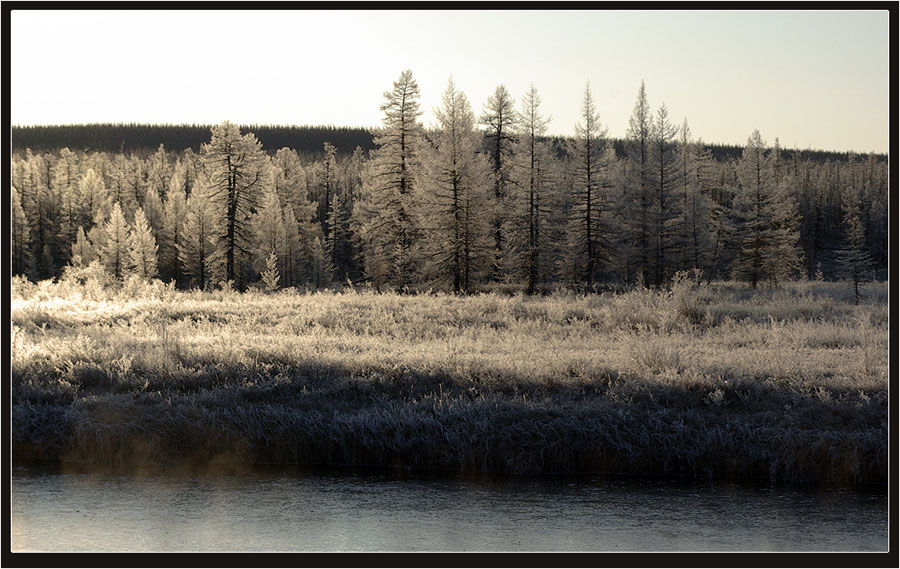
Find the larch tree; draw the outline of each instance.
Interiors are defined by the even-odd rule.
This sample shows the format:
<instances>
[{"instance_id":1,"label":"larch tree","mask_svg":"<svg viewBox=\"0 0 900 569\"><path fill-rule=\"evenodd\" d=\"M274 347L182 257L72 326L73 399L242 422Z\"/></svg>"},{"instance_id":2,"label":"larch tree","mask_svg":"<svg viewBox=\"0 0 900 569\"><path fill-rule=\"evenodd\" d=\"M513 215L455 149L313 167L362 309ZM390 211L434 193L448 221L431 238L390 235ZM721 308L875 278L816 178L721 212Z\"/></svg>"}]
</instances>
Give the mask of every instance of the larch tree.
<instances>
[{"instance_id":1,"label":"larch tree","mask_svg":"<svg viewBox=\"0 0 900 569\"><path fill-rule=\"evenodd\" d=\"M145 196L151 190L155 191L157 198L162 199L169 188L172 176L174 175L175 167L172 163L169 153L165 149L164 144L160 144L155 153L148 159L146 168L144 170L144 192ZM151 224L153 223L145 206L145 212Z\"/></svg>"},{"instance_id":2,"label":"larch tree","mask_svg":"<svg viewBox=\"0 0 900 569\"><path fill-rule=\"evenodd\" d=\"M185 205L181 238L177 244L179 262L185 275L190 281L192 287L207 289L223 280L226 275L226 254L224 242L221 238L223 232L224 218L214 197L214 191L198 178Z\"/></svg>"},{"instance_id":3,"label":"larch tree","mask_svg":"<svg viewBox=\"0 0 900 569\"><path fill-rule=\"evenodd\" d=\"M129 236L128 254L129 258L128 272L144 282L148 281L158 275L158 246L154 234L142 208L139 207L135 212L133 224Z\"/></svg>"},{"instance_id":4,"label":"larch tree","mask_svg":"<svg viewBox=\"0 0 900 569\"><path fill-rule=\"evenodd\" d=\"M679 177L679 163L675 152L677 129L669 120L667 106L662 104L651 127L651 144L652 152L651 161L654 174L653 185L652 226L653 246L653 284L658 287L663 285L670 277L675 254L681 245L677 240L679 226L682 214L682 203L676 198L676 190Z\"/></svg>"},{"instance_id":5,"label":"larch tree","mask_svg":"<svg viewBox=\"0 0 900 569\"><path fill-rule=\"evenodd\" d=\"M853 287L855 304L859 303L860 298L859 287L860 283L866 281L872 265L872 258L866 243L866 238L863 225L861 221L861 203L858 190L848 183L841 192L843 215L843 236L841 249L838 253L838 264L839 274L850 281Z\"/></svg>"},{"instance_id":6,"label":"larch tree","mask_svg":"<svg viewBox=\"0 0 900 569\"><path fill-rule=\"evenodd\" d=\"M158 235L162 227L165 214L164 210L164 206L156 187L153 185L148 185L143 204L141 207L143 210L148 222L156 235Z\"/></svg>"},{"instance_id":7,"label":"larch tree","mask_svg":"<svg viewBox=\"0 0 900 569\"><path fill-rule=\"evenodd\" d=\"M507 214L504 219L508 241L503 262L507 275L517 281L524 278L527 282L527 292L532 295L539 283L547 278L552 270L552 256L548 218L554 209L552 191L554 180L554 160L546 143L541 140L546 134L551 118L543 115L540 109L541 99L535 87L532 83L521 100L515 147L512 153L513 160L506 162L511 166L510 187L511 191L507 198Z\"/></svg>"},{"instance_id":8,"label":"larch tree","mask_svg":"<svg viewBox=\"0 0 900 569\"><path fill-rule=\"evenodd\" d=\"M82 226L88 231L93 227L95 220L103 216L110 209L112 202L107 192L103 178L92 168L87 168L79 183L77 200L79 207L78 225Z\"/></svg>"},{"instance_id":9,"label":"larch tree","mask_svg":"<svg viewBox=\"0 0 900 569\"><path fill-rule=\"evenodd\" d=\"M99 258L96 246L90 241L84 231L83 227L79 226L77 230L75 239L71 246L70 265L78 267L87 266L91 263Z\"/></svg>"},{"instance_id":10,"label":"larch tree","mask_svg":"<svg viewBox=\"0 0 900 569\"><path fill-rule=\"evenodd\" d=\"M51 177L48 158L40 154L32 154L29 149L26 153L22 179L18 181L17 189L23 210L29 223L31 240L30 249L33 255L34 267L34 278L39 279L50 278L55 274L55 254L58 250L57 242L59 230L57 197L50 188Z\"/></svg>"},{"instance_id":11,"label":"larch tree","mask_svg":"<svg viewBox=\"0 0 900 569\"><path fill-rule=\"evenodd\" d=\"M606 129L601 126L589 83L585 87L581 113L581 121L575 125L575 136L569 150L574 173L570 194L572 202L568 227L569 236L567 258L578 281L590 288L598 281L606 265L612 261L613 238L612 217L612 207L609 201L608 167L606 149Z\"/></svg>"},{"instance_id":12,"label":"larch tree","mask_svg":"<svg viewBox=\"0 0 900 569\"><path fill-rule=\"evenodd\" d=\"M278 195L273 187L264 192L259 209L253 219L253 226L255 237L253 256L255 268L261 275L268 267L268 258L271 253L275 254L280 274L286 274L285 243L285 232L283 212Z\"/></svg>"},{"instance_id":13,"label":"larch tree","mask_svg":"<svg viewBox=\"0 0 900 569\"><path fill-rule=\"evenodd\" d=\"M260 142L252 133L241 135L238 125L226 121L211 128L211 141L201 146L200 156L204 175L210 197L224 217L221 240L225 253L225 279L234 282L238 288L243 288L247 283L254 236L251 225L251 219L264 188L271 184L271 172Z\"/></svg>"},{"instance_id":14,"label":"larch tree","mask_svg":"<svg viewBox=\"0 0 900 569\"><path fill-rule=\"evenodd\" d=\"M392 91L384 93L385 101L380 108L384 113L382 128L374 133L376 147L371 153L363 185L361 199L355 204L353 218L354 231L359 239L364 272L377 289L389 285L400 288L413 284L416 279L416 261L413 256L413 248L418 238L418 232L413 219L415 206L412 195L420 179L419 149L422 143L422 127L418 119L420 93L411 71L405 70L394 84Z\"/></svg>"},{"instance_id":15,"label":"larch tree","mask_svg":"<svg viewBox=\"0 0 900 569\"><path fill-rule=\"evenodd\" d=\"M311 247L303 246L306 241L301 233L301 227L297 220L291 205L287 204L283 209L284 245L284 259L280 282L286 287L296 286L304 281L309 272L309 260ZM304 227L311 227L313 223L307 222Z\"/></svg>"},{"instance_id":16,"label":"larch tree","mask_svg":"<svg viewBox=\"0 0 900 569\"><path fill-rule=\"evenodd\" d=\"M625 181L625 197L626 203L622 204L622 220L627 223L629 234L623 245L628 257L627 266L628 278L644 281L652 275L652 199L653 177L651 158L651 135L653 120L644 85L642 81L626 134L626 151L628 163L628 175Z\"/></svg>"},{"instance_id":17,"label":"larch tree","mask_svg":"<svg viewBox=\"0 0 900 569\"><path fill-rule=\"evenodd\" d=\"M278 150L272 158L273 176L274 187L283 207L289 204L296 212L303 209L298 218L311 219L313 215L307 211L315 206L310 201L307 195L306 182L306 173L299 156L296 151L285 147Z\"/></svg>"},{"instance_id":18,"label":"larch tree","mask_svg":"<svg viewBox=\"0 0 900 569\"><path fill-rule=\"evenodd\" d=\"M59 156L53 167L54 186L59 196L59 239L64 244L70 244L74 241L77 228L80 224L78 212L78 187L80 180L79 164L76 155L68 148L64 148L59 151Z\"/></svg>"},{"instance_id":19,"label":"larch tree","mask_svg":"<svg viewBox=\"0 0 900 569\"><path fill-rule=\"evenodd\" d=\"M162 224L158 233L158 268L161 279L165 281L178 283L182 281L182 272L179 257L179 245L183 238L183 226L187 200L185 190L180 177L176 174L170 183L163 208Z\"/></svg>"},{"instance_id":20,"label":"larch tree","mask_svg":"<svg viewBox=\"0 0 900 569\"><path fill-rule=\"evenodd\" d=\"M487 211L490 170L484 156L479 151L481 147L481 135L475 128L475 118L468 100L462 91L457 90L451 77L442 96L442 105L434 110L438 123L438 130L434 136L434 147L427 152L425 180L418 189L422 235L423 269L429 284L459 292L468 291L489 268L493 258L489 235L490 221Z\"/></svg>"},{"instance_id":21,"label":"larch tree","mask_svg":"<svg viewBox=\"0 0 900 569\"><path fill-rule=\"evenodd\" d=\"M774 284L793 275L800 268L801 256L798 245L799 237L799 215L796 200L787 192L784 184L776 186L774 178L776 170L772 155L767 153L765 144L758 130L751 135L743 152L738 168L740 187L736 200L737 228L740 244L734 267L736 277L748 281L754 289L763 278L771 280Z\"/></svg>"},{"instance_id":22,"label":"larch tree","mask_svg":"<svg viewBox=\"0 0 900 569\"><path fill-rule=\"evenodd\" d=\"M328 242L331 229L329 223L329 210L333 198L337 192L337 178L336 149L330 142L324 142L324 155L319 170L320 180L319 197L317 207L317 217L320 223L324 242Z\"/></svg>"},{"instance_id":23,"label":"larch tree","mask_svg":"<svg viewBox=\"0 0 900 569\"><path fill-rule=\"evenodd\" d=\"M130 230L119 203L115 202L103 227L99 243L95 243L98 247L99 260L103 266L112 277L118 281L122 281L128 271L130 259L129 251L130 237Z\"/></svg>"},{"instance_id":24,"label":"larch tree","mask_svg":"<svg viewBox=\"0 0 900 569\"><path fill-rule=\"evenodd\" d=\"M701 140L693 141L687 119L685 119L680 130L677 147L678 173L678 198L681 203L681 207L678 270L700 269L706 274L709 268L712 245L712 224L714 209L710 197L713 181L713 161L710 152L705 148Z\"/></svg>"},{"instance_id":25,"label":"larch tree","mask_svg":"<svg viewBox=\"0 0 900 569\"><path fill-rule=\"evenodd\" d=\"M483 112L479 119L479 123L484 126L484 143L487 150L493 175L493 201L491 209L495 256L491 269L491 280L499 280L501 271L502 257L506 246L504 232L506 207L504 202L509 194L509 188L512 178L512 154L517 139L516 132L518 117L515 107L515 102L503 84L497 87L484 106Z\"/></svg>"},{"instance_id":26,"label":"larch tree","mask_svg":"<svg viewBox=\"0 0 900 569\"><path fill-rule=\"evenodd\" d=\"M345 192L340 193L335 192L331 197L328 208L327 225L329 232L324 238L324 250L332 278L342 275L346 270L345 256L350 237L348 230L348 223L349 219L345 204Z\"/></svg>"},{"instance_id":27,"label":"larch tree","mask_svg":"<svg viewBox=\"0 0 900 569\"><path fill-rule=\"evenodd\" d=\"M15 186L11 186L10 209L11 271L13 275L26 275L31 273L32 261L29 224L22 207L18 191Z\"/></svg>"}]
</instances>

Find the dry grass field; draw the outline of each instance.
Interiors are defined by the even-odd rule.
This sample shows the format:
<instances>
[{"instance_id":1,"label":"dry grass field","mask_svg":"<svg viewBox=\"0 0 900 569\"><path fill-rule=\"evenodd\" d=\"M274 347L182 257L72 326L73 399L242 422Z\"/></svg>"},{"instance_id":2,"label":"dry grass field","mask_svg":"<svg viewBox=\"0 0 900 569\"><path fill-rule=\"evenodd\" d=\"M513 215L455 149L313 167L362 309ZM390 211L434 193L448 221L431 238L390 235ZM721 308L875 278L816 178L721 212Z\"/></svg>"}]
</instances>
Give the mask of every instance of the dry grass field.
<instances>
[{"instance_id":1,"label":"dry grass field","mask_svg":"<svg viewBox=\"0 0 900 569\"><path fill-rule=\"evenodd\" d=\"M14 461L53 460L108 464L205 464L216 462L371 465L510 473L597 473L702 477L759 477L775 481L887 484L888 474L889 311L887 282L866 285L857 306L846 283L796 282L757 291L735 283L703 284L683 276L668 290L579 295L562 292L540 297L516 295L377 294L371 291L301 292L180 292L159 283L106 288L95 280L32 283L15 279L12 286L12 440Z\"/></svg>"}]
</instances>

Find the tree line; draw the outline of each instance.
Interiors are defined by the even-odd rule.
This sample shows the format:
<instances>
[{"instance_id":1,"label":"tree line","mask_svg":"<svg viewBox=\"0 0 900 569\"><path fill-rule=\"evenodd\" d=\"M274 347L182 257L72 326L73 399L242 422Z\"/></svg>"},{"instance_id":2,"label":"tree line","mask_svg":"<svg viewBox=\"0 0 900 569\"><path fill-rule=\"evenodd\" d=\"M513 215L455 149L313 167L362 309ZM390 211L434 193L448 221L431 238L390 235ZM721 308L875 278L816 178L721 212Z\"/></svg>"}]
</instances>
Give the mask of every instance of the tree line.
<instances>
[{"instance_id":1,"label":"tree line","mask_svg":"<svg viewBox=\"0 0 900 569\"><path fill-rule=\"evenodd\" d=\"M465 94L450 79L435 114L438 123L429 129L420 122L420 92L411 72L406 70L384 95L382 125L371 133L371 151L360 145L342 153L328 141L313 155L285 146L268 153L257 135L227 121L208 129L207 142L175 152L161 145L153 152L112 152L62 149L18 152L12 157L11 224L11 271L35 280L59 277L63 272L93 267L118 280L159 278L181 287L323 287L346 282L365 282L380 290L448 290L462 293L493 286L516 286L530 293L561 284L587 290L624 285L664 286L680 271L695 270L707 280L737 278L755 286L798 278L848 278L854 282L887 277L888 195L887 160L873 154L823 161L767 143L758 131L751 133L739 157L716 157L710 146L693 137L686 119L676 125L664 104L652 110L644 83L640 86L625 138L617 142L608 136L588 83L582 96L580 120L572 138L547 137L550 119L542 113L540 96L533 84L518 103L501 84L476 116Z\"/></svg>"}]
</instances>

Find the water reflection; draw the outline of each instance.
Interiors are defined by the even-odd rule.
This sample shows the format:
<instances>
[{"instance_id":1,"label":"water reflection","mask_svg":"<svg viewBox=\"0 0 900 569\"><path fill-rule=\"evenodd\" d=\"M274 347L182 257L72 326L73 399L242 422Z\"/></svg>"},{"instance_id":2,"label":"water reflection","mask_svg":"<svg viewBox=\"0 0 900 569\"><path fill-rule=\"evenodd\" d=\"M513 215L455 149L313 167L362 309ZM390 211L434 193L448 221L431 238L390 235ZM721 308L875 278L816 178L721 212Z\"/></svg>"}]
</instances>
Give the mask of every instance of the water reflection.
<instances>
[{"instance_id":1,"label":"water reflection","mask_svg":"<svg viewBox=\"0 0 900 569\"><path fill-rule=\"evenodd\" d=\"M372 471L229 468L200 472L173 469L99 470L15 468L12 480L12 544L14 551L629 551L885 551L887 547L887 493L715 482L689 483L668 480L481 478Z\"/></svg>"}]
</instances>

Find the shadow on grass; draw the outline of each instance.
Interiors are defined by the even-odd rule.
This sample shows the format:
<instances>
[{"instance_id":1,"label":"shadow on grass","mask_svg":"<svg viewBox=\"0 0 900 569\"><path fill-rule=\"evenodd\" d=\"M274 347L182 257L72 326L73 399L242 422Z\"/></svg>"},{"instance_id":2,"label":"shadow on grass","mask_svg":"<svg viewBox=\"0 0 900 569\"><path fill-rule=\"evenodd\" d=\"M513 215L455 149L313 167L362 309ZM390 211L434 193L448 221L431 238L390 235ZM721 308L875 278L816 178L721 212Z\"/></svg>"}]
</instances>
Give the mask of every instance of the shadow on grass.
<instances>
[{"instance_id":1,"label":"shadow on grass","mask_svg":"<svg viewBox=\"0 0 900 569\"><path fill-rule=\"evenodd\" d=\"M609 370L570 382L563 379L524 382L508 377L459 378L444 373L395 368L375 368L362 372L338 365L267 362L233 367L198 360L188 367L181 363L166 374L141 369L113 370L82 363L63 370L34 369L13 374L12 440L14 461L56 460L95 464L263 464L358 465L450 470L459 472L520 474L567 473L641 474L692 477L757 477L777 481L841 484L887 484L887 393L870 394L806 391L772 381L734 381L710 393L709 386L623 376Z\"/></svg>"}]
</instances>

